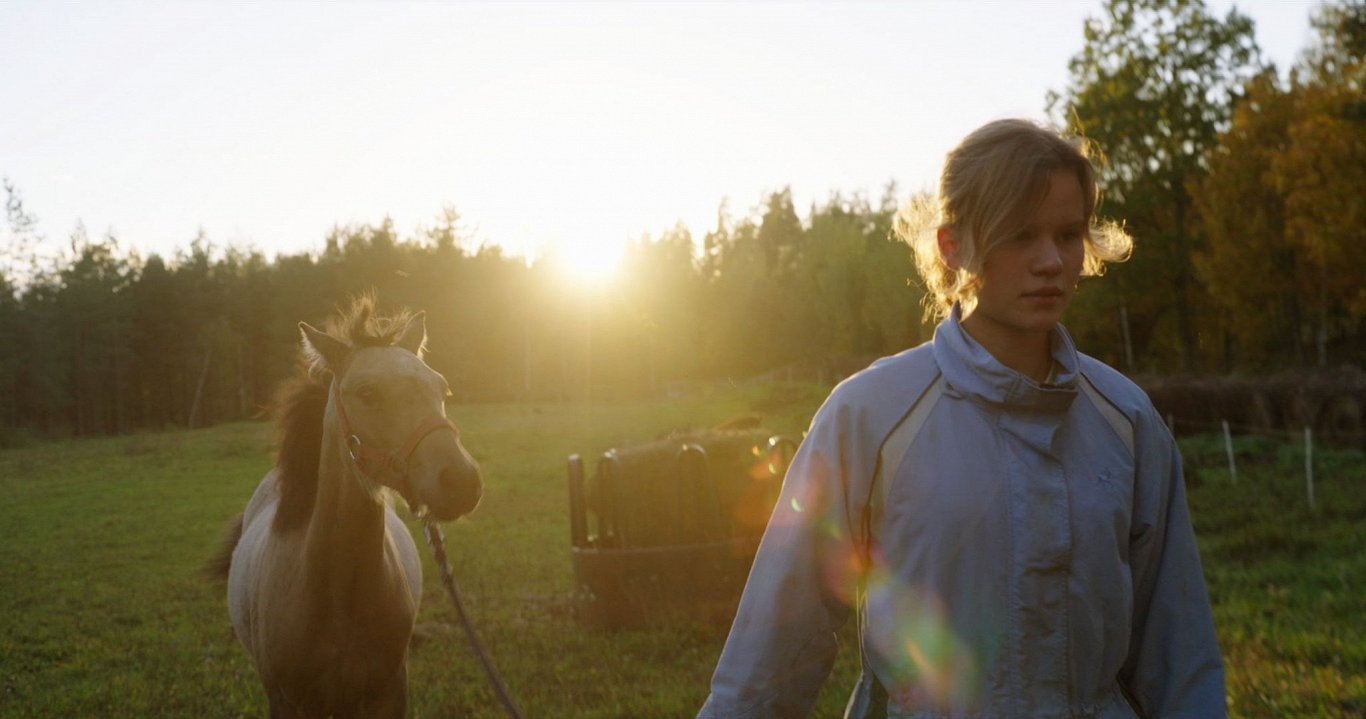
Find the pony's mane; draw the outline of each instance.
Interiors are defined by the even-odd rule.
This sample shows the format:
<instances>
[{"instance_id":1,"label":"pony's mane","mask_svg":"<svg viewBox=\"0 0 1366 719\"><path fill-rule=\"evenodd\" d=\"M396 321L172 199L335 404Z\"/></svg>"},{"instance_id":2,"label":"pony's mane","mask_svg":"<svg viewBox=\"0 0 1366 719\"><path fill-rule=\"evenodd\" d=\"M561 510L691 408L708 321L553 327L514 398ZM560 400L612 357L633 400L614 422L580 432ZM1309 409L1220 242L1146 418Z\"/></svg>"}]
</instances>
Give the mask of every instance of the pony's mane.
<instances>
[{"instance_id":1,"label":"pony's mane","mask_svg":"<svg viewBox=\"0 0 1366 719\"><path fill-rule=\"evenodd\" d=\"M325 326L326 333L355 349L392 346L413 317L413 313L406 309L401 309L390 315L376 315L374 296L368 294L353 298L350 308L339 311L329 318ZM311 374L320 375L330 380L330 374L324 365L321 357L306 351L305 357ZM419 347L418 358L422 357L424 347Z\"/></svg>"},{"instance_id":2,"label":"pony's mane","mask_svg":"<svg viewBox=\"0 0 1366 719\"><path fill-rule=\"evenodd\" d=\"M278 455L276 466L280 499L274 519L273 530L283 532L305 525L311 515L316 497L324 419L333 373L323 365L321 357L304 350L299 372L280 386L273 403L272 415L276 425ZM367 347L392 346L413 315L408 310L401 310L392 315L375 315L374 297L366 295L354 299L348 309L338 311L326 324L327 333L356 349Z\"/></svg>"},{"instance_id":3,"label":"pony's mane","mask_svg":"<svg viewBox=\"0 0 1366 719\"><path fill-rule=\"evenodd\" d=\"M280 499L273 522L273 530L283 532L306 524L312 511L316 495L323 429L322 424L328 399L330 376L324 377L303 367L298 375L284 382L277 393L273 413L276 425L278 453L276 468Z\"/></svg>"}]
</instances>

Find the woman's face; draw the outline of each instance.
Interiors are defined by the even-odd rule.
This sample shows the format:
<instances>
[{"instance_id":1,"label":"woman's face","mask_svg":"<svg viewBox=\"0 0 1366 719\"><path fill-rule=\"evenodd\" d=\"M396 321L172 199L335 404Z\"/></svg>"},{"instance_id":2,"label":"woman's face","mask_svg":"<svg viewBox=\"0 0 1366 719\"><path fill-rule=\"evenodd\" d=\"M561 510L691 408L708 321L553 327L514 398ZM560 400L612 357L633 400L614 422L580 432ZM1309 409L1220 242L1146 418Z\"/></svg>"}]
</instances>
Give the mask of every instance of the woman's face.
<instances>
[{"instance_id":1,"label":"woman's face","mask_svg":"<svg viewBox=\"0 0 1366 719\"><path fill-rule=\"evenodd\" d=\"M1036 341L1041 333L1045 337L1059 321L1075 290L1085 256L1084 241L1088 226L1080 181L1073 171L1056 169L1049 177L1045 197L1023 228L1015 235L999 242L986 256L979 277L976 306L964 322L974 334L986 333L999 342Z\"/></svg>"}]
</instances>

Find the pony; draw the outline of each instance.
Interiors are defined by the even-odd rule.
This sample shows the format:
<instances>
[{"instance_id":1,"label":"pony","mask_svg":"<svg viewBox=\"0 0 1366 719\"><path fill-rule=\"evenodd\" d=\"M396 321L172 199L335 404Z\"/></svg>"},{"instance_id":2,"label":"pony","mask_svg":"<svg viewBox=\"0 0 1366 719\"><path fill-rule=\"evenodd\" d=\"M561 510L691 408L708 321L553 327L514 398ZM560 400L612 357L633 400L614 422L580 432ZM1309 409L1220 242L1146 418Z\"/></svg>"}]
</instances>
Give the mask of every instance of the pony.
<instances>
[{"instance_id":1,"label":"pony","mask_svg":"<svg viewBox=\"0 0 1366 719\"><path fill-rule=\"evenodd\" d=\"M474 510L484 488L479 467L461 443L458 430L446 416L443 400L451 394L445 379L422 360L426 341L425 313L377 317L367 296L329 324L327 333L300 322L305 371L281 391L275 411L279 441L278 463L261 481L242 514L233 522L209 571L226 578L228 607L234 632L254 662L268 698L271 717L403 717L407 706L407 652L421 598L423 571L413 538L388 502L390 491L398 493L423 520L450 521Z\"/></svg>"}]
</instances>

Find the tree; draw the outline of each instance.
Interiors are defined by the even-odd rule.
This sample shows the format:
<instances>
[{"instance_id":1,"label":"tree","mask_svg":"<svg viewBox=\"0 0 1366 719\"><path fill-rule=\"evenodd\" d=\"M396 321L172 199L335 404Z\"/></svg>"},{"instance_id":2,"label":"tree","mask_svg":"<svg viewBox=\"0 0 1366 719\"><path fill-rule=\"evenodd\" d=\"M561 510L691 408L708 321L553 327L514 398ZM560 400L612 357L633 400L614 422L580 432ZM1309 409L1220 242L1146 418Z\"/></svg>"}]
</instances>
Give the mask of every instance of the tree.
<instances>
[{"instance_id":1,"label":"tree","mask_svg":"<svg viewBox=\"0 0 1366 719\"><path fill-rule=\"evenodd\" d=\"M701 319L699 304L702 280L694 260L694 245L690 231L680 222L653 241L648 235L628 244L622 257L617 306L619 313L615 319L619 326L618 346L620 351L618 377L640 377L636 385L657 393L665 382L693 375L698 364L696 350L699 344Z\"/></svg>"},{"instance_id":2,"label":"tree","mask_svg":"<svg viewBox=\"0 0 1366 719\"><path fill-rule=\"evenodd\" d=\"M885 186L876 211L872 209L864 235L863 270L864 281L869 288L860 314L870 331L870 345L862 351L880 354L891 354L929 340L934 327L923 323L924 288L915 281L916 272L909 247L892 233L893 220L898 206L896 183L890 182Z\"/></svg>"},{"instance_id":3,"label":"tree","mask_svg":"<svg viewBox=\"0 0 1366 719\"><path fill-rule=\"evenodd\" d=\"M709 319L702 350L708 373L717 376L757 373L781 363L773 357L774 336L769 286L772 282L764 253L757 239L758 225L750 218L742 218L726 229L724 236L714 236L719 251L715 260L715 274L706 277L708 290L703 297L703 314ZM764 342L756 345L756 338L763 338Z\"/></svg>"},{"instance_id":4,"label":"tree","mask_svg":"<svg viewBox=\"0 0 1366 719\"><path fill-rule=\"evenodd\" d=\"M158 428L184 421L184 410L180 403L179 385L174 380L180 376L181 348L187 341L186 326L181 319L181 310L187 298L177 295L179 289L172 270L159 255L153 254L143 263L136 282L129 289L133 328L131 340L133 359L132 381L135 412L139 426Z\"/></svg>"},{"instance_id":5,"label":"tree","mask_svg":"<svg viewBox=\"0 0 1366 719\"><path fill-rule=\"evenodd\" d=\"M1311 81L1356 92L1341 109L1344 116L1362 120L1361 103L1366 101L1359 95L1366 80L1366 66L1362 63L1366 55L1366 3L1361 0L1346 0L1340 4L1326 3L1317 9L1311 19L1311 24L1316 32L1315 42L1306 49L1299 68L1310 76Z\"/></svg>"},{"instance_id":6,"label":"tree","mask_svg":"<svg viewBox=\"0 0 1366 719\"><path fill-rule=\"evenodd\" d=\"M1285 202L1274 174L1274 164L1289 144L1289 131L1295 111L1295 95L1280 88L1275 71L1269 69L1249 83L1232 116L1231 125L1207 155L1210 172L1195 185L1194 197L1206 243L1195 259L1197 272L1225 319L1238 355L1225 363L1271 367L1290 359L1298 364L1303 359L1303 298L1310 290L1313 281L1299 253L1287 236ZM1247 311L1256 306L1262 311Z\"/></svg>"},{"instance_id":7,"label":"tree","mask_svg":"<svg viewBox=\"0 0 1366 719\"><path fill-rule=\"evenodd\" d=\"M422 230L421 234L432 244L440 250L445 251L456 251L462 254L464 247L473 243L474 232L466 227L462 221L462 215L454 205L446 204L442 209L435 227Z\"/></svg>"},{"instance_id":8,"label":"tree","mask_svg":"<svg viewBox=\"0 0 1366 719\"><path fill-rule=\"evenodd\" d=\"M790 187L780 192L770 194L758 229L757 240L763 252L766 268L770 273L783 274L791 271L802 250L803 231L801 222L795 210Z\"/></svg>"},{"instance_id":9,"label":"tree","mask_svg":"<svg viewBox=\"0 0 1366 719\"><path fill-rule=\"evenodd\" d=\"M22 198L15 186L7 177L2 180L5 196L6 223L0 230L0 279L12 293L19 285L29 280L34 273L35 247L41 239L37 232L37 219L25 210Z\"/></svg>"},{"instance_id":10,"label":"tree","mask_svg":"<svg viewBox=\"0 0 1366 719\"><path fill-rule=\"evenodd\" d=\"M1366 270L1366 244L1362 240L1362 228L1366 223L1362 194L1366 184L1366 67L1366 3L1356 0L1339 5L1325 5L1314 15L1313 24L1318 33L1317 41L1308 49L1292 81L1298 107L1285 151L1277 156L1274 168L1285 203L1287 232L1313 265L1315 271L1317 328L1315 335L1316 361L1321 367L1328 363L1330 342L1351 336L1366 317L1366 290L1360 280Z\"/></svg>"},{"instance_id":11,"label":"tree","mask_svg":"<svg viewBox=\"0 0 1366 719\"><path fill-rule=\"evenodd\" d=\"M850 203L837 194L830 198L825 206L813 209L809 234L801 264L802 273L799 280L802 287L804 323L808 329L806 355L810 360L831 353L846 355L866 351L870 343L869 326L864 322L863 309L869 288L865 281L863 263L870 218L866 201L859 197Z\"/></svg>"},{"instance_id":12,"label":"tree","mask_svg":"<svg viewBox=\"0 0 1366 719\"><path fill-rule=\"evenodd\" d=\"M30 263L32 243L36 242L35 219L24 210L22 199L11 181L6 177L2 182L6 195L6 223L0 230L0 337L9 338L0 345L0 390L11 399L0 411L0 440L4 439L4 430L19 426L21 419L18 401L20 380L25 359L25 348L17 341L23 331L24 316L18 299L21 281L31 273L24 268Z\"/></svg>"},{"instance_id":13,"label":"tree","mask_svg":"<svg viewBox=\"0 0 1366 719\"><path fill-rule=\"evenodd\" d=\"M127 290L133 279L131 263L119 253L116 239L110 236L101 241L90 240L81 228L72 237L73 260L60 272L60 291L56 297L57 322L55 327L65 342L63 357L71 403L70 427L79 435L122 432L128 428L126 391L130 350L129 308Z\"/></svg>"},{"instance_id":14,"label":"tree","mask_svg":"<svg viewBox=\"0 0 1366 719\"><path fill-rule=\"evenodd\" d=\"M1356 0L1346 5L1323 5L1312 20L1320 36L1307 50L1286 84L1269 70L1250 82L1235 109L1230 126L1207 156L1210 173L1197 184L1195 196L1209 242L1196 261L1201 276L1228 323L1245 365L1306 364L1305 348L1312 344L1316 365L1327 365L1333 347L1340 347L1345 360L1360 360L1360 348L1351 349L1366 308L1366 294L1359 282L1366 269L1366 243L1361 242L1361 229L1366 218L1359 195L1366 184L1366 116L1356 114L1363 88L1363 49L1366 45L1366 3Z\"/></svg>"},{"instance_id":15,"label":"tree","mask_svg":"<svg viewBox=\"0 0 1366 719\"><path fill-rule=\"evenodd\" d=\"M1208 171L1203 159L1220 131L1227 127L1233 99L1259 68L1259 53L1253 37L1252 20L1232 9L1222 21L1210 16L1201 0L1106 0L1102 19L1088 19L1084 27L1085 46L1069 63L1070 82L1063 94L1049 94L1050 112L1064 112L1069 128L1097 142L1109 156L1101 174L1107 195L1106 212L1125 219L1140 243L1132 262L1117 267L1101 291L1107 295L1101 303L1134 318L1141 331L1133 333L1155 355L1164 354L1163 334L1179 353L1182 368L1194 369L1198 363L1197 315L1203 296L1191 259L1201 245L1190 187ZM1126 287L1143 286L1143 293L1126 292ZM1174 327L1159 325L1167 316L1174 320Z\"/></svg>"}]
</instances>

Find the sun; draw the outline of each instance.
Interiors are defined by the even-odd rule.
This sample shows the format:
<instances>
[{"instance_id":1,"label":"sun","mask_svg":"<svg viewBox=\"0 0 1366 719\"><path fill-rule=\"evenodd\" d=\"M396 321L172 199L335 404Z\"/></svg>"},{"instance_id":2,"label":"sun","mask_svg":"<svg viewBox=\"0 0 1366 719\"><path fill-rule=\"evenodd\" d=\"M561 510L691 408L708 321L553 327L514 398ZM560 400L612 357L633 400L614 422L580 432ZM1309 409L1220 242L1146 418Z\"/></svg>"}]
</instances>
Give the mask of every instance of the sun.
<instances>
[{"instance_id":1,"label":"sun","mask_svg":"<svg viewBox=\"0 0 1366 719\"><path fill-rule=\"evenodd\" d=\"M598 240L576 239L557 243L552 252L552 257L555 264L566 277L577 284L589 286L600 286L610 284L618 274L623 248L622 244Z\"/></svg>"}]
</instances>

